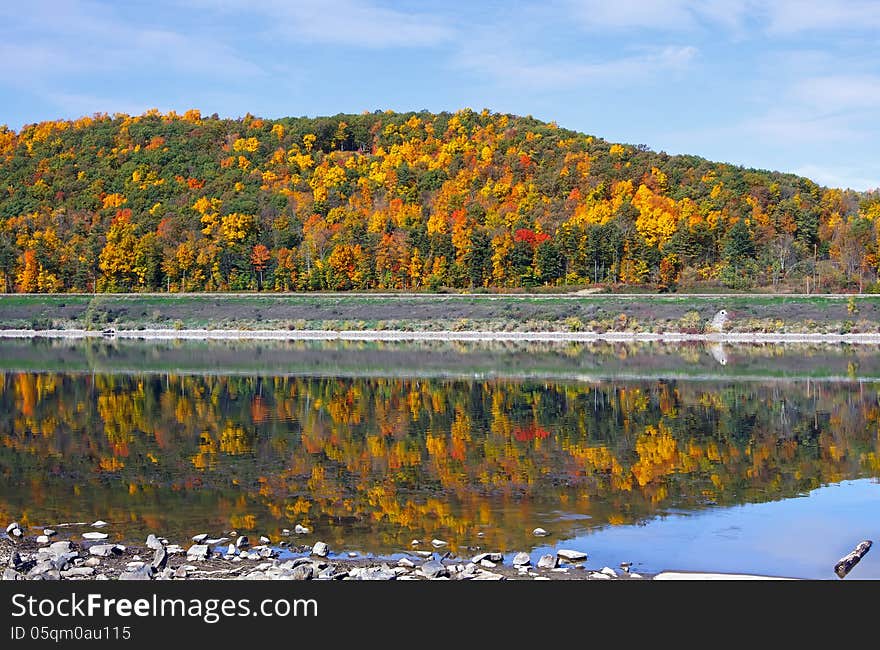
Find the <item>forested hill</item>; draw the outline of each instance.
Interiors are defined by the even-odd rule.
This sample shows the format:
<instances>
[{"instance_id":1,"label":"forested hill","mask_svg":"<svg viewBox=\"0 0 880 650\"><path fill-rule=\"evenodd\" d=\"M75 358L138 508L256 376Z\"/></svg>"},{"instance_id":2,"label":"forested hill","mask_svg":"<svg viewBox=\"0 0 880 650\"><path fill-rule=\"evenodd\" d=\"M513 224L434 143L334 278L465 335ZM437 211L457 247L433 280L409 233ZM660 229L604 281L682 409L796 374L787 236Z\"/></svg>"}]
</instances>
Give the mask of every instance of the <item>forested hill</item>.
<instances>
[{"instance_id":1,"label":"forested hill","mask_svg":"<svg viewBox=\"0 0 880 650\"><path fill-rule=\"evenodd\" d=\"M379 112L308 119L208 118L193 110L182 114L107 115L29 125L17 132L0 127L0 289L19 292L90 291L310 290L479 288L608 283L665 285L670 288L714 284L740 288L772 286L819 290L869 286L877 281L880 194L826 189L803 177L711 162L698 157L657 153L644 146L620 145L528 118L465 109L453 114Z\"/></svg>"}]
</instances>

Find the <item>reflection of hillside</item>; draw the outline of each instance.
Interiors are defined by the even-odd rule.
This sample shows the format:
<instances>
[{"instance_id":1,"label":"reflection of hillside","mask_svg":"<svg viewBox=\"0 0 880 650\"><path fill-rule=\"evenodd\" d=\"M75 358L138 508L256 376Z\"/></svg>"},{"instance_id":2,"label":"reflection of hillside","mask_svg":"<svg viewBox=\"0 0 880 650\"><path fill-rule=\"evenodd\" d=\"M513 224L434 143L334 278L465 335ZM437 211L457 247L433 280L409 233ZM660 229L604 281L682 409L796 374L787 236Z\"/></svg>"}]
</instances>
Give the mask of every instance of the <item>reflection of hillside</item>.
<instances>
[{"instance_id":1,"label":"reflection of hillside","mask_svg":"<svg viewBox=\"0 0 880 650\"><path fill-rule=\"evenodd\" d=\"M638 377L753 378L880 379L880 357L875 346L817 344L725 344L721 352L726 363L719 362L719 345L710 343L612 342L486 341L208 341L68 340L60 339L0 339L0 371L115 372L149 372L187 374L259 374L270 375L390 377L491 376L564 379Z\"/></svg>"},{"instance_id":2,"label":"reflection of hillside","mask_svg":"<svg viewBox=\"0 0 880 650\"><path fill-rule=\"evenodd\" d=\"M590 514L588 525L632 523L673 508L692 508L709 501L727 505L792 496L828 482L880 474L878 385L804 382L781 384L669 381L602 382L589 385L543 381L243 376L148 374L7 373L0 376L0 519L22 518L36 522L56 521L74 513L131 522L134 529L189 529L188 521L207 512L223 527L269 530L303 521L334 530L338 540L358 538L374 549L399 548L414 536L442 531L452 539L466 539L483 529L501 549L524 545L527 532L554 511ZM583 521L552 522L557 532L585 525Z\"/></svg>"}]
</instances>

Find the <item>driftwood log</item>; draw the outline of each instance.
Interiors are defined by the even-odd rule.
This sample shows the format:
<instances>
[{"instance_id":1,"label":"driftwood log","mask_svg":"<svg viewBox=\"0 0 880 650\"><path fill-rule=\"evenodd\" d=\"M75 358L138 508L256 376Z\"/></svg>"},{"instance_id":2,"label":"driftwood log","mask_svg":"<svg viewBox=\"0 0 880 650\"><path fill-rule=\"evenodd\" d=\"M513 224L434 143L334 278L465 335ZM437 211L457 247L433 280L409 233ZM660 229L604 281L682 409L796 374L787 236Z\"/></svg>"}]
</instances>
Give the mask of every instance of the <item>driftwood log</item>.
<instances>
[{"instance_id":1,"label":"driftwood log","mask_svg":"<svg viewBox=\"0 0 880 650\"><path fill-rule=\"evenodd\" d=\"M871 540L866 540L859 543L855 549L837 562L834 569L839 578L843 579L870 549L872 545Z\"/></svg>"}]
</instances>

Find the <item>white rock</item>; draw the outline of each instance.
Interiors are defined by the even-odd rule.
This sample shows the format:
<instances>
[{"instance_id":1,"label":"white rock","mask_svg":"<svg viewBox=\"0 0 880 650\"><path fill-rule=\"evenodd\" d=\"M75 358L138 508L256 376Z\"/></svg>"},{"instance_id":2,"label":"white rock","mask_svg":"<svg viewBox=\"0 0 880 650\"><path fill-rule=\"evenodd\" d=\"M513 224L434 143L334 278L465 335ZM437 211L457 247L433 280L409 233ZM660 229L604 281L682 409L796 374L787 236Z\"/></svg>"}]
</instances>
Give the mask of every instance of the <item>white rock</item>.
<instances>
[{"instance_id":1,"label":"white rock","mask_svg":"<svg viewBox=\"0 0 880 650\"><path fill-rule=\"evenodd\" d=\"M530 564L530 557L527 553L521 552L515 555L512 562L514 566L520 566L518 567L526 566Z\"/></svg>"},{"instance_id":2,"label":"white rock","mask_svg":"<svg viewBox=\"0 0 880 650\"><path fill-rule=\"evenodd\" d=\"M108 523L102 520L97 520L91 524L92 527L97 528L104 527L108 525Z\"/></svg>"},{"instance_id":3,"label":"white rock","mask_svg":"<svg viewBox=\"0 0 880 650\"><path fill-rule=\"evenodd\" d=\"M487 568L494 568L498 565L497 564L487 559L484 559L479 562L480 566Z\"/></svg>"},{"instance_id":4,"label":"white rock","mask_svg":"<svg viewBox=\"0 0 880 650\"><path fill-rule=\"evenodd\" d=\"M299 524L297 524L294 529L295 534L308 534L311 530L307 527Z\"/></svg>"},{"instance_id":5,"label":"white rock","mask_svg":"<svg viewBox=\"0 0 880 650\"><path fill-rule=\"evenodd\" d=\"M218 538L208 538L202 541L206 544L210 546L216 545L223 544L229 541L229 537L220 537Z\"/></svg>"},{"instance_id":6,"label":"white rock","mask_svg":"<svg viewBox=\"0 0 880 650\"><path fill-rule=\"evenodd\" d=\"M415 565L412 561L406 558L400 558L402 559L398 560L397 565L402 567L409 568L413 568Z\"/></svg>"},{"instance_id":7,"label":"white rock","mask_svg":"<svg viewBox=\"0 0 880 650\"><path fill-rule=\"evenodd\" d=\"M45 528L43 531L43 535L50 537L57 535L56 531L50 528Z\"/></svg>"},{"instance_id":8,"label":"white rock","mask_svg":"<svg viewBox=\"0 0 880 650\"><path fill-rule=\"evenodd\" d=\"M127 569L131 570L135 570L143 568L145 564L141 561L131 561L133 562L128 562L126 565Z\"/></svg>"},{"instance_id":9,"label":"white rock","mask_svg":"<svg viewBox=\"0 0 880 650\"><path fill-rule=\"evenodd\" d=\"M557 556L563 559L570 561L583 561L589 558L587 554L579 551L568 549L559 549L557 552Z\"/></svg>"},{"instance_id":10,"label":"white rock","mask_svg":"<svg viewBox=\"0 0 880 650\"><path fill-rule=\"evenodd\" d=\"M19 529L20 525L16 522L11 522L6 528L6 532L7 534L11 534L15 529Z\"/></svg>"},{"instance_id":11,"label":"white rock","mask_svg":"<svg viewBox=\"0 0 880 650\"><path fill-rule=\"evenodd\" d=\"M421 544L421 541L416 539L415 539L411 541L411 546L415 547Z\"/></svg>"},{"instance_id":12,"label":"white rock","mask_svg":"<svg viewBox=\"0 0 880 650\"><path fill-rule=\"evenodd\" d=\"M533 535L536 536L546 536L550 533L549 532L542 528L538 527L533 530Z\"/></svg>"},{"instance_id":13,"label":"white rock","mask_svg":"<svg viewBox=\"0 0 880 650\"><path fill-rule=\"evenodd\" d=\"M629 573L629 576L630 578L639 579L643 577L640 574L636 573Z\"/></svg>"},{"instance_id":14,"label":"white rock","mask_svg":"<svg viewBox=\"0 0 880 650\"><path fill-rule=\"evenodd\" d=\"M547 568L554 569L558 564L558 560L556 556L550 554L546 554L541 557L538 561L537 566L539 568Z\"/></svg>"},{"instance_id":15,"label":"white rock","mask_svg":"<svg viewBox=\"0 0 880 650\"><path fill-rule=\"evenodd\" d=\"M321 541L315 543L311 550L311 554L321 557L326 557L329 553L329 546L325 543Z\"/></svg>"},{"instance_id":16,"label":"white rock","mask_svg":"<svg viewBox=\"0 0 880 650\"><path fill-rule=\"evenodd\" d=\"M533 577L533 580L538 581L549 581L550 579L549 577L537 575Z\"/></svg>"},{"instance_id":17,"label":"white rock","mask_svg":"<svg viewBox=\"0 0 880 650\"><path fill-rule=\"evenodd\" d=\"M429 551L415 551L416 554L422 557L428 558L433 557L433 552Z\"/></svg>"},{"instance_id":18,"label":"white rock","mask_svg":"<svg viewBox=\"0 0 880 650\"><path fill-rule=\"evenodd\" d=\"M100 565L100 559L97 557L90 557L84 561L83 565L87 567L96 567Z\"/></svg>"},{"instance_id":19,"label":"white rock","mask_svg":"<svg viewBox=\"0 0 880 650\"><path fill-rule=\"evenodd\" d=\"M601 569L601 573L608 575L610 577L615 578L619 577L615 570L611 568L606 566Z\"/></svg>"},{"instance_id":20,"label":"white rock","mask_svg":"<svg viewBox=\"0 0 880 650\"><path fill-rule=\"evenodd\" d=\"M87 532L82 534L82 538L90 540L101 540L106 539L110 536L106 533L96 532Z\"/></svg>"},{"instance_id":21,"label":"white rock","mask_svg":"<svg viewBox=\"0 0 880 650\"><path fill-rule=\"evenodd\" d=\"M291 533L290 529L285 528L283 529L282 530L282 535L287 536L289 536Z\"/></svg>"},{"instance_id":22,"label":"white rock","mask_svg":"<svg viewBox=\"0 0 880 650\"><path fill-rule=\"evenodd\" d=\"M233 556L237 555L239 551L238 550L236 546L234 544L230 543L227 549L226 555L229 556Z\"/></svg>"},{"instance_id":23,"label":"white rock","mask_svg":"<svg viewBox=\"0 0 880 650\"><path fill-rule=\"evenodd\" d=\"M208 539L209 535L206 533L202 533L204 534L198 534L194 536L191 538L193 542L197 544L201 544L203 542Z\"/></svg>"},{"instance_id":24,"label":"white rock","mask_svg":"<svg viewBox=\"0 0 880 650\"><path fill-rule=\"evenodd\" d=\"M358 553L356 552L348 552L348 557L352 558L357 557L358 557Z\"/></svg>"},{"instance_id":25,"label":"white rock","mask_svg":"<svg viewBox=\"0 0 880 650\"><path fill-rule=\"evenodd\" d=\"M448 542L438 539L432 539L431 544L436 548L443 547L447 546Z\"/></svg>"},{"instance_id":26,"label":"white rock","mask_svg":"<svg viewBox=\"0 0 880 650\"><path fill-rule=\"evenodd\" d=\"M593 579L608 580L612 579L610 576L604 573L594 571L589 574L590 578Z\"/></svg>"},{"instance_id":27,"label":"white rock","mask_svg":"<svg viewBox=\"0 0 880 650\"><path fill-rule=\"evenodd\" d=\"M261 536L260 538L260 542L264 544L268 544L272 541L267 537L265 536Z\"/></svg>"},{"instance_id":28,"label":"white rock","mask_svg":"<svg viewBox=\"0 0 880 650\"><path fill-rule=\"evenodd\" d=\"M36 538L36 542L39 544L47 544L49 541L49 537L45 535L41 535Z\"/></svg>"}]
</instances>

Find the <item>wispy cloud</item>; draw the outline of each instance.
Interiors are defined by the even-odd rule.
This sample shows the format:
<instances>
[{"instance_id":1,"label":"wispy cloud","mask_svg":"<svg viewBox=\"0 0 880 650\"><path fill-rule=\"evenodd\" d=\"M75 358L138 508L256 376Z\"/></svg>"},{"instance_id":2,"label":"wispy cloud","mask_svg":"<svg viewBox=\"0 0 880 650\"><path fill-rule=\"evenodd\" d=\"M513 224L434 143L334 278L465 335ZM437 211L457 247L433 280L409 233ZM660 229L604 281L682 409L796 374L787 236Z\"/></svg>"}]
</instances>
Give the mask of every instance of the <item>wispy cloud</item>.
<instances>
[{"instance_id":1,"label":"wispy cloud","mask_svg":"<svg viewBox=\"0 0 880 650\"><path fill-rule=\"evenodd\" d=\"M532 88L571 88L590 83L614 84L630 84L636 79L654 76L660 72L679 69L685 66L697 56L698 50L691 46L672 46L654 49L629 56L599 61L582 61L570 59L555 59L543 62L537 54L532 58L520 48L500 46L492 48L478 47L460 52L455 59L456 65L479 75L486 76L499 83Z\"/></svg>"},{"instance_id":2,"label":"wispy cloud","mask_svg":"<svg viewBox=\"0 0 880 650\"><path fill-rule=\"evenodd\" d=\"M261 18L268 21L266 32L281 37L291 43L322 43L358 48L418 48L429 47L448 42L455 36L455 30L449 19L424 10L410 11L388 7L365 0L266 0L256 3L246 0L195 0L195 4L208 8ZM191 6L193 2L185 2L183 6Z\"/></svg>"},{"instance_id":3,"label":"wispy cloud","mask_svg":"<svg viewBox=\"0 0 880 650\"><path fill-rule=\"evenodd\" d=\"M754 26L754 32L784 35L823 31L863 31L880 27L880 0L774 0L767 2L760 0L616 0L612 3L605 0L566 0L572 14L585 27L595 30L611 29L622 30L679 31L696 29L701 26L721 27L738 32L748 25Z\"/></svg>"}]
</instances>

